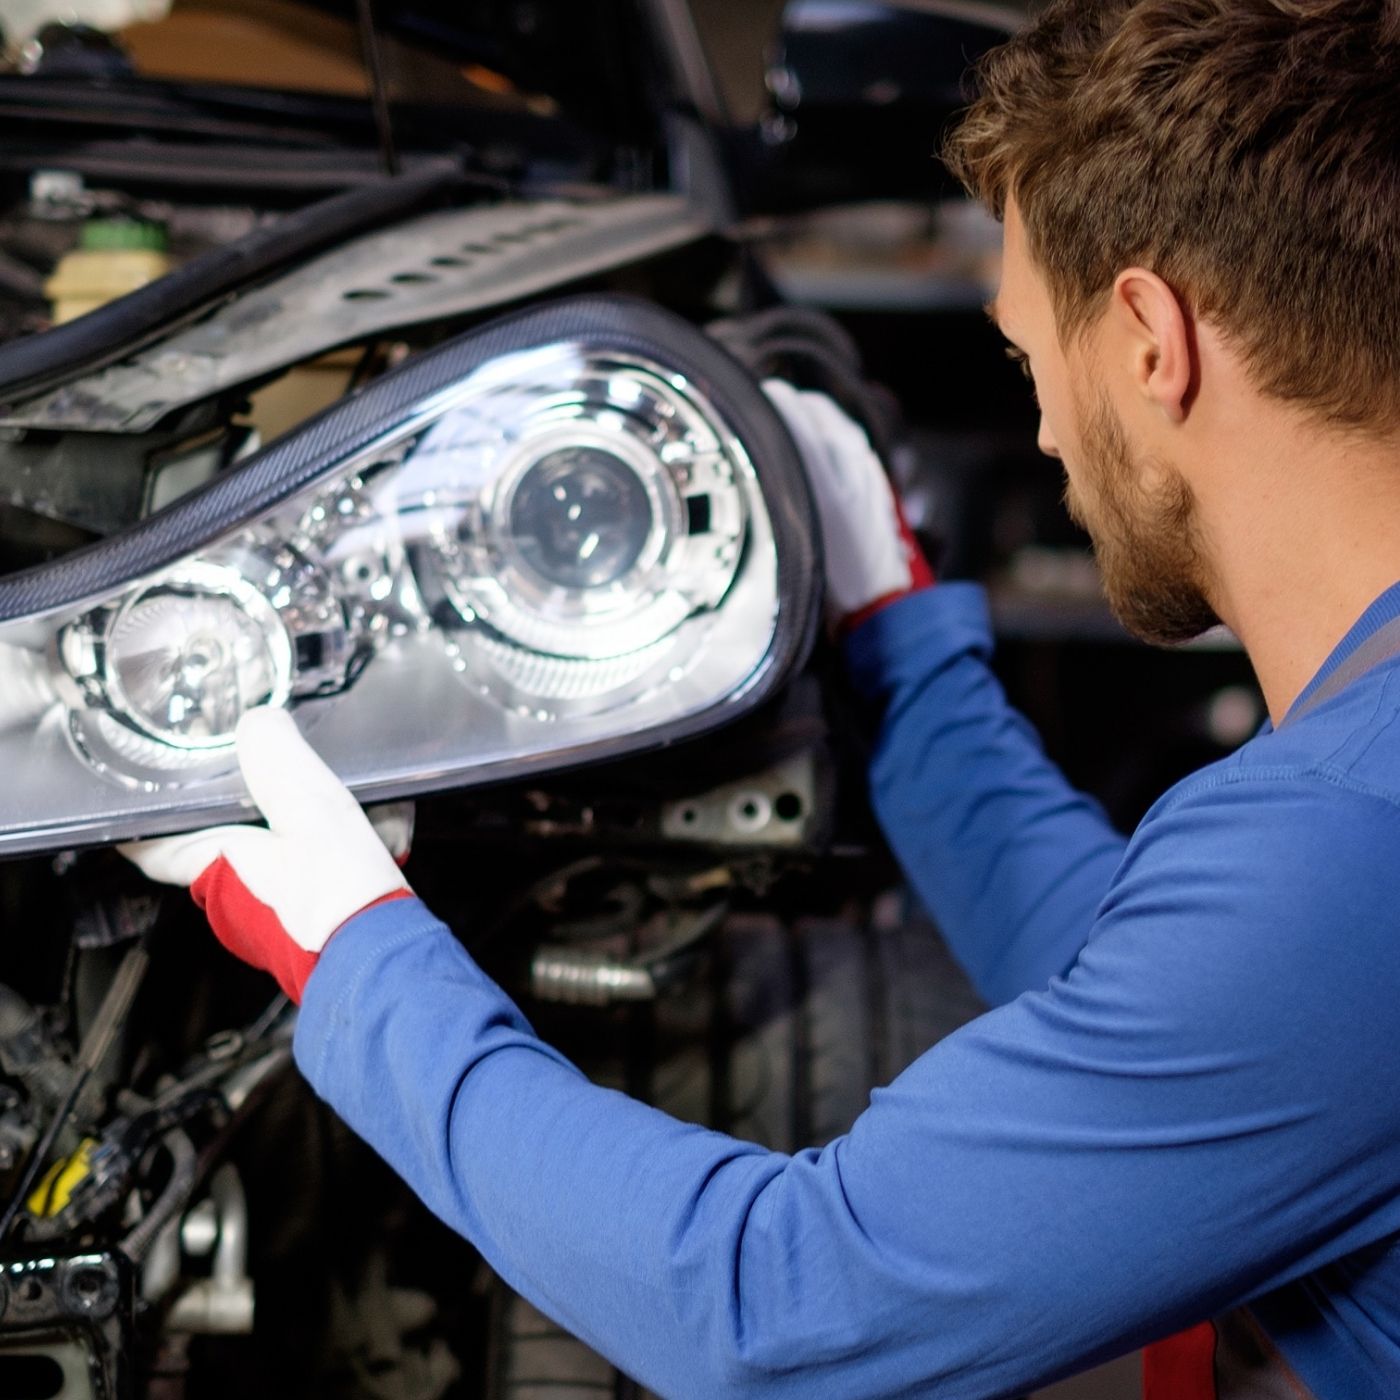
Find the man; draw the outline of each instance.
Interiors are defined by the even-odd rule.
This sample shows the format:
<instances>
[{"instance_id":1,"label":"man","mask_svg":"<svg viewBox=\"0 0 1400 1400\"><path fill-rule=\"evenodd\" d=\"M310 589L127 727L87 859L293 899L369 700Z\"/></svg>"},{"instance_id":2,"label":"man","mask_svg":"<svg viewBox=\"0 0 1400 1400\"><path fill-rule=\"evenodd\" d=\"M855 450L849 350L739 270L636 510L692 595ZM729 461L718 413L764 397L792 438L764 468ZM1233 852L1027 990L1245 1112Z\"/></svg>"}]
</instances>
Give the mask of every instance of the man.
<instances>
[{"instance_id":1,"label":"man","mask_svg":"<svg viewBox=\"0 0 1400 1400\"><path fill-rule=\"evenodd\" d=\"M994 311L1041 397L1041 447L1064 464L1069 505L1093 535L1111 602L1136 633L1177 641L1222 618L1249 650L1272 720L1253 742L1168 792L1125 844L1049 764L988 673L989 631L979 590L947 582L923 588L865 438L824 399L771 387L809 465L827 536L830 598L855 624L845 639L853 682L884 708L871 792L892 843L994 1010L933 1048L883 1091L844 1139L789 1159L682 1123L586 1082L547 1046L414 898L349 797L279 714L252 714L239 735L244 771L272 829L201 833L136 852L157 878L193 880L220 934L306 995L295 1050L309 1080L514 1287L648 1385L668 1396L1002 1396L1197 1325L1149 1356L1149 1389L1160 1400L1238 1396L1400 1396L1400 452L1400 101L1400 8L1391 0L1062 0L986 65L981 97L951 143L951 163L1005 220L1005 271Z\"/></svg>"}]
</instances>

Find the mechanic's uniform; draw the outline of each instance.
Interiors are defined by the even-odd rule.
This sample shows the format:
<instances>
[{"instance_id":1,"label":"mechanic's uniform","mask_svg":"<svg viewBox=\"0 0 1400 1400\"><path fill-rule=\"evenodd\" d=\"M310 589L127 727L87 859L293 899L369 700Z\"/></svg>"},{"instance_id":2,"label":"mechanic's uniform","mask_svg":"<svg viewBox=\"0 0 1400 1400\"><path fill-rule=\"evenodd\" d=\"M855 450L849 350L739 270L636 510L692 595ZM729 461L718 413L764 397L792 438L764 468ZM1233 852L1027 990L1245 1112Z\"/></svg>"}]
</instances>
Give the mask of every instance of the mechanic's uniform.
<instances>
[{"instance_id":1,"label":"mechanic's uniform","mask_svg":"<svg viewBox=\"0 0 1400 1400\"><path fill-rule=\"evenodd\" d=\"M1164 1400L1279 1395L1370 1400L1400 1396L1400 708L1400 585L1381 596L1352 629L1281 725L1170 790L1125 843L1093 803L1069 788L991 677L985 598L974 585L942 584L879 610L846 641L853 678L884 715L870 783L889 840L993 1011L943 1040L883 1090L845 1138L790 1158L689 1125L590 1083L533 1034L519 1012L421 903L406 897L359 914L330 941L306 984L295 1056L314 1086L512 1286L640 1380L668 1397L982 1397L1013 1394L1209 1318L1160 1362L1155 1393Z\"/></svg>"}]
</instances>

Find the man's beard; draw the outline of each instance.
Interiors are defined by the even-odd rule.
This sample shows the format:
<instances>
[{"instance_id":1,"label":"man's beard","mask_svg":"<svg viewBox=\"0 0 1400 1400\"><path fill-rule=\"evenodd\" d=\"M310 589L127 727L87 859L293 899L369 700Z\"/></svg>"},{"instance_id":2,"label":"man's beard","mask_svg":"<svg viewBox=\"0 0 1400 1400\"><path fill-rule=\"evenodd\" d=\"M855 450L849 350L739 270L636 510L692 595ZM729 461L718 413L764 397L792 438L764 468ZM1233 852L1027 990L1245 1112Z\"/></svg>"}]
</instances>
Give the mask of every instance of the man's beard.
<instances>
[{"instance_id":1,"label":"man's beard","mask_svg":"<svg viewBox=\"0 0 1400 1400\"><path fill-rule=\"evenodd\" d=\"M1082 469L1087 487L1082 494L1067 485L1065 499L1071 517L1091 535L1109 607L1128 632L1141 640L1158 645L1178 644L1198 636L1220 621L1205 595L1205 570L1198 545L1194 497L1187 482L1179 474L1165 474L1161 487L1146 487L1141 463L1135 460L1123 429L1106 397L1100 396L1091 411L1080 410Z\"/></svg>"}]
</instances>

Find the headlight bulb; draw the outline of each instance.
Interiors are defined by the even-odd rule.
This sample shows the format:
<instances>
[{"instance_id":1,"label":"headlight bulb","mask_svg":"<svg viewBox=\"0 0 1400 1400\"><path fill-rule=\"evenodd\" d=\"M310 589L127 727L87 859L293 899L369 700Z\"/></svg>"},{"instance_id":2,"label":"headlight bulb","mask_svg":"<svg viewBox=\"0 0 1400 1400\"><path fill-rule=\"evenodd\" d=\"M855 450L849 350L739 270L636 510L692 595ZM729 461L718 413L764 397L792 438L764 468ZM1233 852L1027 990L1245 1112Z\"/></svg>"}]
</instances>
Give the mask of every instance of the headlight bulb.
<instances>
[{"instance_id":1,"label":"headlight bulb","mask_svg":"<svg viewBox=\"0 0 1400 1400\"><path fill-rule=\"evenodd\" d=\"M343 684L352 651L342 608L322 571L289 545L264 545L251 537L219 558L195 559L159 577L115 606L90 611L62 630L57 639L55 681L76 702L69 712L69 734L81 754L96 768L126 783L160 786L232 766L234 733L241 715L260 705L286 705L292 696L325 692Z\"/></svg>"},{"instance_id":2,"label":"headlight bulb","mask_svg":"<svg viewBox=\"0 0 1400 1400\"><path fill-rule=\"evenodd\" d=\"M288 634L272 606L252 589L213 588L190 580L169 581L136 596L117 613L107 631L105 646L106 689L113 708L148 736L180 750L227 746L242 713L261 704L284 704L290 689L292 652Z\"/></svg>"}]
</instances>

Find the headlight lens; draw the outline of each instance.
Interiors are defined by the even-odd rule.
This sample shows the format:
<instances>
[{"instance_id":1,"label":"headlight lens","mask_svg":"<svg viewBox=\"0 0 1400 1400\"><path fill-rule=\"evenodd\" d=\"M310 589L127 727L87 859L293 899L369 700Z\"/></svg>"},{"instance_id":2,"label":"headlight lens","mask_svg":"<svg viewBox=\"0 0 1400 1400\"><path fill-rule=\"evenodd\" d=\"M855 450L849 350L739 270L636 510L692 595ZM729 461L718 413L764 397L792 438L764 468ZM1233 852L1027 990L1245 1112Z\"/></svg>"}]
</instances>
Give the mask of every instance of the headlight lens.
<instances>
[{"instance_id":1,"label":"headlight lens","mask_svg":"<svg viewBox=\"0 0 1400 1400\"><path fill-rule=\"evenodd\" d=\"M673 635L688 618L717 606L733 581L752 511L743 483L747 465L725 442L712 415L686 380L671 381L657 366L593 356L566 371L572 381L564 392L503 400L510 427L476 413L465 419L451 414L427 433L416 455L416 477L431 505L405 500L400 511L432 510L432 560L422 574L441 573L443 590L463 621L493 631L500 642L534 656L597 662L637 656ZM444 500L438 482L453 475L450 462L491 449L482 432L501 435L492 479L478 494ZM551 667L561 685L578 687L582 667Z\"/></svg>"},{"instance_id":2,"label":"headlight lens","mask_svg":"<svg viewBox=\"0 0 1400 1400\"><path fill-rule=\"evenodd\" d=\"M146 834L230 811L241 799L231 742L239 716L259 704L291 705L327 759L365 796L385 797L609 756L712 726L765 696L800 655L811 631L811 515L789 441L753 382L692 327L643 304L594 297L526 313L431 353L123 537L45 571L0 582L0 762L14 777L0 797L0 850ZM124 557L165 556L112 584ZM22 611L21 603L65 588L68 597Z\"/></svg>"},{"instance_id":3,"label":"headlight lens","mask_svg":"<svg viewBox=\"0 0 1400 1400\"><path fill-rule=\"evenodd\" d=\"M658 534L656 506L641 477L624 459L601 447L570 446L554 450L532 462L514 486L505 510L504 537L527 569L546 584L574 590L589 590L620 583L635 568L649 542Z\"/></svg>"}]
</instances>

